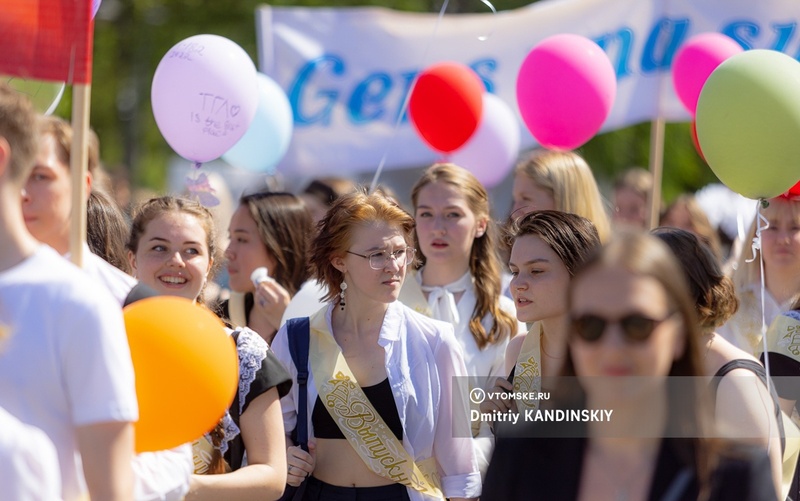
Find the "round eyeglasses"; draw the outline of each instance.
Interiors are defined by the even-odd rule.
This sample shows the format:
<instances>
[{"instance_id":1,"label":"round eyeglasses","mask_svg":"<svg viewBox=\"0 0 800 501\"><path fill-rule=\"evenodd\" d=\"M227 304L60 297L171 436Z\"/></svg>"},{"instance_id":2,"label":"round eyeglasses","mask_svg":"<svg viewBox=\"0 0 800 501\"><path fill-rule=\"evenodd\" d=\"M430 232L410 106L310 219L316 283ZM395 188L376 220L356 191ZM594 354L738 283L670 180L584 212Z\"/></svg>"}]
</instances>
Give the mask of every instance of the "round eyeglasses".
<instances>
[{"instance_id":1,"label":"round eyeglasses","mask_svg":"<svg viewBox=\"0 0 800 501\"><path fill-rule=\"evenodd\" d=\"M347 253L368 259L370 267L375 270L381 270L386 267L390 259L394 259L399 267L404 267L409 263L413 262L416 250L411 247L406 247L390 253L383 251L374 252L368 255L359 254L348 250Z\"/></svg>"}]
</instances>

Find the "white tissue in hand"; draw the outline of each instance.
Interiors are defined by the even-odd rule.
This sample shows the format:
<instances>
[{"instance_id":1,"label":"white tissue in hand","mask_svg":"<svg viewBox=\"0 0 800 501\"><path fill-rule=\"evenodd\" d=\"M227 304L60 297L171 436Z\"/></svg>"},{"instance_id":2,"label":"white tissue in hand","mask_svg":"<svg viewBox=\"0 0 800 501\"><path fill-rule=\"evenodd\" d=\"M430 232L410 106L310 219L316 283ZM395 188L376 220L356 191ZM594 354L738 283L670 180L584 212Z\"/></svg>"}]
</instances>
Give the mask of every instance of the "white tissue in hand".
<instances>
[{"instance_id":1,"label":"white tissue in hand","mask_svg":"<svg viewBox=\"0 0 800 501\"><path fill-rule=\"evenodd\" d=\"M268 270L266 267L259 267L254 270L251 274L250 278L254 285L257 287L260 283L269 279Z\"/></svg>"}]
</instances>

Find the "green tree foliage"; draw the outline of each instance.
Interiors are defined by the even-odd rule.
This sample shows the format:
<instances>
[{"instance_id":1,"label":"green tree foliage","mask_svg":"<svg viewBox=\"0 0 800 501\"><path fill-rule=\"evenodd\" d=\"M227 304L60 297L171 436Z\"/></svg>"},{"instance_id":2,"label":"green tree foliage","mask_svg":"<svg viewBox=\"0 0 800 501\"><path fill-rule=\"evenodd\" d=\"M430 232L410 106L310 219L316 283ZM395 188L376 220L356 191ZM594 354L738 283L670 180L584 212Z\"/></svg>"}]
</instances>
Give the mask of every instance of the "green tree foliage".
<instances>
[{"instance_id":1,"label":"green tree foliage","mask_svg":"<svg viewBox=\"0 0 800 501\"><path fill-rule=\"evenodd\" d=\"M264 0L211 1L207 0L105 0L96 20L91 122L101 139L103 161L111 172L129 176L135 185L159 189L164 188L166 167L173 153L158 131L150 105L150 85L158 63L167 50L182 39L201 33L213 33L232 39L243 47L255 61L257 57L254 11ZM648 165L649 125L645 124L596 137L581 149L600 178L610 179L614 174L631 165ZM665 194L668 199L685 190L692 190L715 179L694 151L687 124L668 125L665 155ZM382 6L399 10L439 12L445 0L273 0L267 3L276 6ZM448 0L447 13L488 12L489 8L480 0ZM496 10L514 9L533 2L529 0L493 0ZM67 94L56 113L69 117L70 100Z\"/></svg>"}]
</instances>

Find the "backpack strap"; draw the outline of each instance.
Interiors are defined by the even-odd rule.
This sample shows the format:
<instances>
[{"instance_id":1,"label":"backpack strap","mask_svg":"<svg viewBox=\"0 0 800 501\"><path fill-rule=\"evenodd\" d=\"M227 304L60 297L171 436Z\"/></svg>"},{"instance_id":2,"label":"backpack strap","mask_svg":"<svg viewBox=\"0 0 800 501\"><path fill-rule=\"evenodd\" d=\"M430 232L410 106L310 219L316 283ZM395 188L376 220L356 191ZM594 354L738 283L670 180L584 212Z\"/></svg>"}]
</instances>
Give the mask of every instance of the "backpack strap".
<instances>
[{"instance_id":1,"label":"backpack strap","mask_svg":"<svg viewBox=\"0 0 800 501\"><path fill-rule=\"evenodd\" d=\"M310 340L310 323L308 317L289 319L287 323L287 335L290 353L297 371L298 397L297 408L298 416L293 441L308 453L308 416L307 385L309 374L308 360Z\"/></svg>"}]
</instances>

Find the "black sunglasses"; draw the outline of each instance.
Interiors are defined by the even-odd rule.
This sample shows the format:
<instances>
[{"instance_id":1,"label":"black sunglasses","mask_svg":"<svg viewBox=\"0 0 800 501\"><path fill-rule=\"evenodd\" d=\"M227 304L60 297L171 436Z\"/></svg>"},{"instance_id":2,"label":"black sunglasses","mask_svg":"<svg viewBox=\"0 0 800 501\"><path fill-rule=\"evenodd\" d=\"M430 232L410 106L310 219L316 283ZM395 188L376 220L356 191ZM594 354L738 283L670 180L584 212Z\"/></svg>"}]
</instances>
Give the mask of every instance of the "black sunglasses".
<instances>
[{"instance_id":1,"label":"black sunglasses","mask_svg":"<svg viewBox=\"0 0 800 501\"><path fill-rule=\"evenodd\" d=\"M672 317L674 313L669 314L666 318L659 320L653 319L641 314L636 313L632 313L621 318L612 320L591 314L586 314L572 319L572 328L573 332L577 337L586 342L595 342L601 339L609 325L618 324L621 328L625 340L630 343L637 343L646 341L652 334L656 327Z\"/></svg>"}]
</instances>

